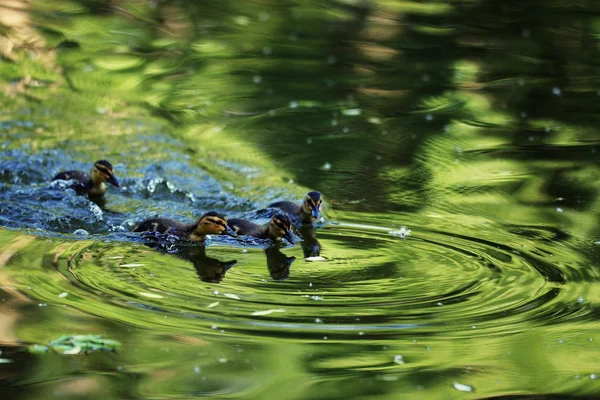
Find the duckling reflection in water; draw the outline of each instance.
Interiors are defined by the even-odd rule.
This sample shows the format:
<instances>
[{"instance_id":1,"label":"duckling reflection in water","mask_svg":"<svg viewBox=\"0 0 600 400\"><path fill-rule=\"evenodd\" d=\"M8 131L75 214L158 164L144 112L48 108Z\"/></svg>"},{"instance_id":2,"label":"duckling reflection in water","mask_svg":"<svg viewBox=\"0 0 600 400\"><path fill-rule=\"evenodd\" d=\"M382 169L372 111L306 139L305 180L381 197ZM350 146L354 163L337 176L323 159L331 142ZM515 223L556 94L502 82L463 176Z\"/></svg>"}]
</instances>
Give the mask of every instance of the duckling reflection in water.
<instances>
[{"instance_id":1,"label":"duckling reflection in water","mask_svg":"<svg viewBox=\"0 0 600 400\"><path fill-rule=\"evenodd\" d=\"M176 253L169 253L178 257L192 262L197 273L200 279L205 282L220 283L225 276L226 272L234 266L237 262L237 260L225 261L221 261L215 258L210 257L206 255L206 248L203 246L196 246L192 247L187 247Z\"/></svg>"},{"instance_id":2,"label":"duckling reflection in water","mask_svg":"<svg viewBox=\"0 0 600 400\"><path fill-rule=\"evenodd\" d=\"M71 187L80 195L87 194L90 199L95 199L99 200L103 198L107 188L104 182L108 182L116 187L120 187L117 179L114 174L113 167L107 160L99 160L94 163L90 174L82 171L66 171L58 173L51 181L60 180L72 180L76 183Z\"/></svg>"},{"instance_id":3,"label":"duckling reflection in water","mask_svg":"<svg viewBox=\"0 0 600 400\"><path fill-rule=\"evenodd\" d=\"M240 235L246 235L262 239L270 239L277 242L284 238L291 244L295 243L292 233L292 224L290 218L286 215L282 213L276 213L267 224L259 225L244 219L230 219L227 223L230 228L236 233Z\"/></svg>"},{"instance_id":4,"label":"duckling reflection in water","mask_svg":"<svg viewBox=\"0 0 600 400\"><path fill-rule=\"evenodd\" d=\"M303 225L299 228L299 232L303 239L301 245L305 258L316 257L320 256L321 245L319 241L316 237L316 229L311 225Z\"/></svg>"},{"instance_id":5,"label":"duckling reflection in water","mask_svg":"<svg viewBox=\"0 0 600 400\"><path fill-rule=\"evenodd\" d=\"M290 269L292 264L296 259L294 256L290 257L281 252L280 248L276 246L273 246L266 249L265 250L267 265L270 275L274 280L282 281L288 278L290 273Z\"/></svg>"},{"instance_id":6,"label":"duckling reflection in water","mask_svg":"<svg viewBox=\"0 0 600 400\"><path fill-rule=\"evenodd\" d=\"M273 208L278 208L286 213L298 218L303 223L307 223L311 224L315 221L321 218L321 211L322 203L321 192L313 191L307 194L301 205L299 205L290 201L281 201L270 204L268 207Z\"/></svg>"},{"instance_id":7,"label":"duckling reflection in water","mask_svg":"<svg viewBox=\"0 0 600 400\"><path fill-rule=\"evenodd\" d=\"M170 234L193 241L203 241L207 235L212 234L220 235L225 234L234 237L239 235L227 225L227 221L223 215L217 212L211 211L203 215L197 222L190 224L186 224L164 218L147 219L135 225L132 230L134 232L149 232L166 233Z\"/></svg>"}]
</instances>

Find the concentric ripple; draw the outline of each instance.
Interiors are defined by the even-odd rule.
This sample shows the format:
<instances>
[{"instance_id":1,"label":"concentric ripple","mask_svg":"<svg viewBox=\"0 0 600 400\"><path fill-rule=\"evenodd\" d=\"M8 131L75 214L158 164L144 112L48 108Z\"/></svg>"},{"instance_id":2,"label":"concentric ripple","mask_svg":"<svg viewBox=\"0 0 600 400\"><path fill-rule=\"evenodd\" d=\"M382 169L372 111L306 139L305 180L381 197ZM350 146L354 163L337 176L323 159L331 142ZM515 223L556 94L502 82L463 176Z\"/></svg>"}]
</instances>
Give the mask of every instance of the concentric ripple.
<instances>
[{"instance_id":1,"label":"concentric ripple","mask_svg":"<svg viewBox=\"0 0 600 400\"><path fill-rule=\"evenodd\" d=\"M318 337L325 335L401 335L406 329L416 336L440 331L440 325L448 326L447 335L484 335L517 332L527 326L553 324L573 318L585 318L590 311L581 299L587 289L583 285L567 284L573 272L561 268L542 256L543 248L524 250L483 240L423 229L413 230L412 236L404 239L379 231L352 226L329 224L317 234L325 259L313 262L305 261L301 247L264 249L220 239L207 248L199 247L182 248L171 254L161 253L143 244L129 243L79 241L54 248L52 242L43 245L52 265L41 265L40 274L52 267L66 279L60 287L51 287L28 280L35 275L19 273L21 266L14 262L14 272L21 286L37 286L29 294L48 304L56 303L61 292L70 293L63 303L106 318L136 324L142 327L160 326L166 328L211 332L218 328L244 336L285 334L295 338Z\"/></svg>"}]
</instances>

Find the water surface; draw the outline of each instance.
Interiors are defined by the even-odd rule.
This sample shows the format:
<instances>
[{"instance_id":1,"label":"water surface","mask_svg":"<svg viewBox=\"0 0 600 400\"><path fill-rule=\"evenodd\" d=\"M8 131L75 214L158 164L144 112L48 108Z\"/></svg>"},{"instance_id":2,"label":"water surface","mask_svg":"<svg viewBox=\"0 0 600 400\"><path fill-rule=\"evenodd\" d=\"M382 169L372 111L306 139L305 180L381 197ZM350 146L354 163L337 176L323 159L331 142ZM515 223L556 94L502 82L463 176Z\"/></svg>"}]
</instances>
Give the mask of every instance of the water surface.
<instances>
[{"instance_id":1,"label":"water surface","mask_svg":"<svg viewBox=\"0 0 600 400\"><path fill-rule=\"evenodd\" d=\"M598 335L600 256L599 202L600 9L592 2L551 2L543 4L480 2L226 2L198 5L191 2L91 2L74 0L0 6L1 95L0 136L0 386L9 398L324 398L490 398L590 398L600 396ZM128 232L134 222L159 215L190 222L209 210L266 223L269 203L283 199L300 201L308 190L321 190L326 201L325 220L313 228L301 228L297 245L270 246L260 241L212 237L204 248L165 238L157 249L148 238ZM100 207L50 179L66 168L88 170L97 158L112 162L122 188L111 187ZM121 342L119 352L70 355L27 353L28 345L46 343L70 333L97 334Z\"/></svg>"}]
</instances>

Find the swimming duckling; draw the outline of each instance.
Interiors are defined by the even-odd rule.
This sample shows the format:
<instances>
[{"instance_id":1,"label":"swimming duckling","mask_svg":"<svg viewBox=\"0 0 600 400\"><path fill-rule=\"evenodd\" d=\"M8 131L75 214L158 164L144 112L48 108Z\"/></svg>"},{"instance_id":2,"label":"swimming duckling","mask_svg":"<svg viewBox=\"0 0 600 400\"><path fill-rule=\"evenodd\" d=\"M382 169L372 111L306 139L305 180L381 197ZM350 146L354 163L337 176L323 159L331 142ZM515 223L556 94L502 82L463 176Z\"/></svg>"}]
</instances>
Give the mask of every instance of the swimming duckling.
<instances>
[{"instance_id":1,"label":"swimming duckling","mask_svg":"<svg viewBox=\"0 0 600 400\"><path fill-rule=\"evenodd\" d=\"M270 239L278 241L282 238L286 239L291 244L295 243L292 233L292 226L290 218L286 215L282 213L276 213L266 225L259 225L247 220L241 219L231 219L226 223L238 234L251 236L263 239Z\"/></svg>"},{"instance_id":2,"label":"swimming duckling","mask_svg":"<svg viewBox=\"0 0 600 400\"><path fill-rule=\"evenodd\" d=\"M75 180L77 183L71 187L79 194L87 194L92 197L103 197L107 189L105 182L109 182L116 187L120 187L120 186L114 174L112 165L107 160L99 160L94 163L90 174L80 171L66 171L58 173L52 180Z\"/></svg>"},{"instance_id":3,"label":"swimming duckling","mask_svg":"<svg viewBox=\"0 0 600 400\"><path fill-rule=\"evenodd\" d=\"M302 204L299 205L290 201L281 201L270 204L269 207L274 208L278 208L287 213L295 216L305 223L311 223L320 218L321 216L321 208L322 204L321 193L316 191L312 191L307 194Z\"/></svg>"},{"instance_id":4,"label":"swimming duckling","mask_svg":"<svg viewBox=\"0 0 600 400\"><path fill-rule=\"evenodd\" d=\"M164 218L147 219L134 226L132 232L149 232L168 233L194 241L203 241L208 234L226 234L233 237L239 236L229 227L225 218L222 214L212 211L203 215L197 222L190 224L186 224Z\"/></svg>"}]
</instances>

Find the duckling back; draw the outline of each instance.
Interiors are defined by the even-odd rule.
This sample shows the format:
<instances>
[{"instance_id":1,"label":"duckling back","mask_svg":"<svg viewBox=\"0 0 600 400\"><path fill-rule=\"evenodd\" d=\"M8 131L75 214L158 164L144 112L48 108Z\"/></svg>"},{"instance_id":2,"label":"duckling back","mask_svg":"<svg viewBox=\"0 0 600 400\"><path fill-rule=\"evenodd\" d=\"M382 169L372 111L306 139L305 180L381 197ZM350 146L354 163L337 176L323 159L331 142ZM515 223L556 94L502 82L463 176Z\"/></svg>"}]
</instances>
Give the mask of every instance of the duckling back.
<instances>
[{"instance_id":1,"label":"duckling back","mask_svg":"<svg viewBox=\"0 0 600 400\"><path fill-rule=\"evenodd\" d=\"M70 187L75 190L77 194L81 195L87 193L92 186L92 182L91 177L88 173L81 171L64 171L59 173L52 178L52 181L59 180L63 180L67 181L72 180L76 182Z\"/></svg>"},{"instance_id":2,"label":"duckling back","mask_svg":"<svg viewBox=\"0 0 600 400\"><path fill-rule=\"evenodd\" d=\"M302 207L299 205L290 201L281 201L270 204L268 207L271 208L276 208L280 209L284 212L295 216L300 216L302 212Z\"/></svg>"},{"instance_id":3,"label":"duckling back","mask_svg":"<svg viewBox=\"0 0 600 400\"><path fill-rule=\"evenodd\" d=\"M259 225L247 220L241 219L229 219L227 222L228 226L239 235L246 235L264 239L268 238L268 232L266 227Z\"/></svg>"}]
</instances>

